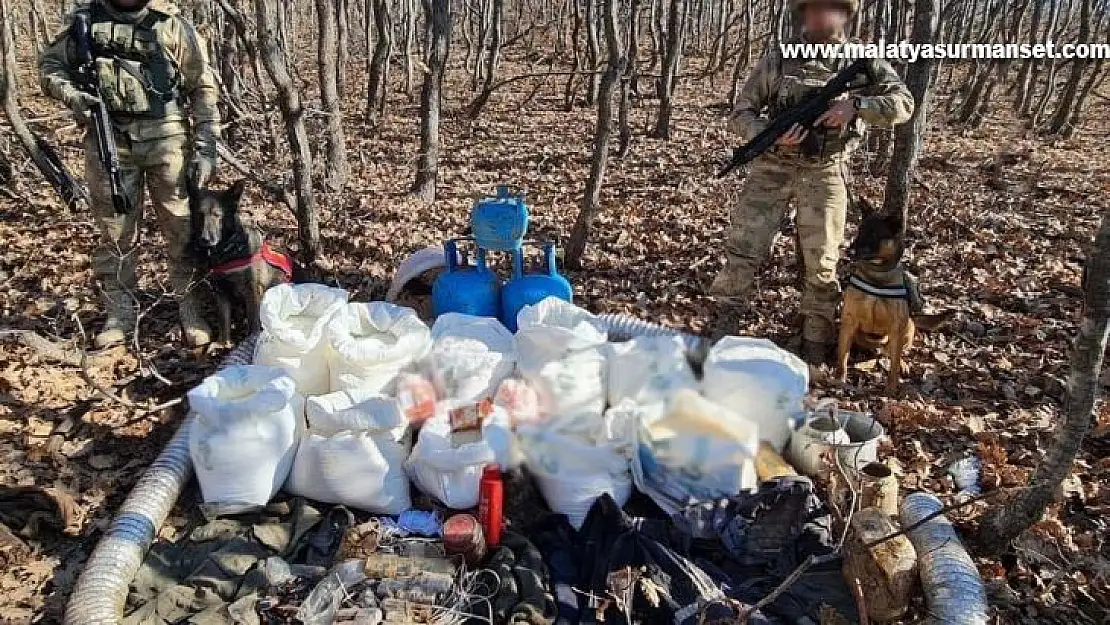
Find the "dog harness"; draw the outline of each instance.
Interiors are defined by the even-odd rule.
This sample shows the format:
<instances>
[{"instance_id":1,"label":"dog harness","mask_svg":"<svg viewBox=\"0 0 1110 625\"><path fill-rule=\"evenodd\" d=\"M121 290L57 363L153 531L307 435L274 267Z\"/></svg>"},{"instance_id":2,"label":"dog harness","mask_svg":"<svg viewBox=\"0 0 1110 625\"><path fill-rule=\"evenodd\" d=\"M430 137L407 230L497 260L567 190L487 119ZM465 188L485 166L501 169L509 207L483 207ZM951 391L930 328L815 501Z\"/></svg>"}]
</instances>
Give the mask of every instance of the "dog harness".
<instances>
[{"instance_id":1,"label":"dog harness","mask_svg":"<svg viewBox=\"0 0 1110 625\"><path fill-rule=\"evenodd\" d=\"M853 273L848 280L849 285L875 297L891 299L909 299L909 291L904 282L900 285L896 286L884 286L876 285L867 281Z\"/></svg>"},{"instance_id":2,"label":"dog harness","mask_svg":"<svg viewBox=\"0 0 1110 625\"><path fill-rule=\"evenodd\" d=\"M220 277L249 270L257 262L263 262L278 270L283 274L285 282L291 282L293 274L293 264L289 256L275 250L269 246L268 242L264 242L260 250L254 254L243 258L232 260L214 267L210 271L213 276Z\"/></svg>"}]
</instances>

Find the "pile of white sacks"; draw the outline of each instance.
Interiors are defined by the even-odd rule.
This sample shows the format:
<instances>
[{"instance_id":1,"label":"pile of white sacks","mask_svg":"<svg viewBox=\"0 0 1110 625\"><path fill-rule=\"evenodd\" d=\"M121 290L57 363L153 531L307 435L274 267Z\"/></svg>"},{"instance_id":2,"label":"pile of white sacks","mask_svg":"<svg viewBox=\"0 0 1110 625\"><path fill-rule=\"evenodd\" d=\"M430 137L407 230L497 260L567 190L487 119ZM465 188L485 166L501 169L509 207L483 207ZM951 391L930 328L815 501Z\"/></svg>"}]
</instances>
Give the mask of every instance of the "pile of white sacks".
<instances>
[{"instance_id":1,"label":"pile of white sacks","mask_svg":"<svg viewBox=\"0 0 1110 625\"><path fill-rule=\"evenodd\" d=\"M668 511L693 498L724 497L757 485L753 461L761 438L781 451L790 433L790 422L801 414L808 369L796 358L762 339L726 338L712 348L700 380L687 360L681 340L671 337L644 337L621 343L609 342L605 325L590 313L554 297L520 311L516 336L494 319L447 313L429 329L412 310L383 302L349 303L347 292L319 285L282 285L267 291L260 310L263 327L251 365L232 367L213 375L188 394L196 418L190 449L206 505L234 507L265 505L280 489L323 502L341 504L379 514L397 514L411 506L409 482L453 509L476 506L482 469L493 463L506 470L525 463L551 508L580 526L593 501L605 491L622 505L636 486Z\"/></svg>"}]
</instances>

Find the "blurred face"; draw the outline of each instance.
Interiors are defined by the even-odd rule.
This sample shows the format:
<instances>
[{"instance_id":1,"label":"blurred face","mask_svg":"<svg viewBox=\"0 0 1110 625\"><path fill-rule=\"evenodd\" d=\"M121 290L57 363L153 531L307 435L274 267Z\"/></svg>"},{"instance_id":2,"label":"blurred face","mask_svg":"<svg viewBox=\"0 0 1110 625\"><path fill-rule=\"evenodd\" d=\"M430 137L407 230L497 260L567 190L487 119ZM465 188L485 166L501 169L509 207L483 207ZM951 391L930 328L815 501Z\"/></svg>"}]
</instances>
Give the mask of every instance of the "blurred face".
<instances>
[{"instance_id":1,"label":"blurred face","mask_svg":"<svg viewBox=\"0 0 1110 625\"><path fill-rule=\"evenodd\" d=\"M110 0L110 3L116 8L123 11L136 11L142 9L147 4L149 0Z\"/></svg>"},{"instance_id":2,"label":"blurred face","mask_svg":"<svg viewBox=\"0 0 1110 625\"><path fill-rule=\"evenodd\" d=\"M806 33L819 38L829 37L835 34L844 32L849 18L849 12L845 6L832 2L817 2L804 6L802 15L803 29Z\"/></svg>"}]
</instances>

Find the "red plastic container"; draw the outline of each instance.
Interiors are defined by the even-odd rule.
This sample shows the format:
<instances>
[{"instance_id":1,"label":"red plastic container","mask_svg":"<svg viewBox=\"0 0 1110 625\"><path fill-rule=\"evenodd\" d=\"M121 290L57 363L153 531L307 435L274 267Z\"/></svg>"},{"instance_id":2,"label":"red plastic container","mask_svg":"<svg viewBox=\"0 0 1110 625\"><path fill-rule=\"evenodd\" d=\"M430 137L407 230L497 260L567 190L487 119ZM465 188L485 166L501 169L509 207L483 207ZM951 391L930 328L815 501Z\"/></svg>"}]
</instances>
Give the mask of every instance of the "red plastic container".
<instances>
[{"instance_id":1,"label":"red plastic container","mask_svg":"<svg viewBox=\"0 0 1110 625\"><path fill-rule=\"evenodd\" d=\"M503 519L503 484L500 470L497 465L489 465L484 469L480 483L478 516L488 547L497 546L500 542Z\"/></svg>"}]
</instances>

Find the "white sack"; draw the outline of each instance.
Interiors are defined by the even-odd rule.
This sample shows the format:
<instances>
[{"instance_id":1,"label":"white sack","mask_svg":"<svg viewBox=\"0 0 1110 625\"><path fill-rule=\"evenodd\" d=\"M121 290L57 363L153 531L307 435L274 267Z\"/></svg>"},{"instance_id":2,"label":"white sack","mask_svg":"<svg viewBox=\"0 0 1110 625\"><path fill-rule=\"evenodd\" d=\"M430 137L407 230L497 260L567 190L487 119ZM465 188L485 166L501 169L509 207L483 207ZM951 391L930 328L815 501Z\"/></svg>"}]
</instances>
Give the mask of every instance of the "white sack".
<instances>
[{"instance_id":1,"label":"white sack","mask_svg":"<svg viewBox=\"0 0 1110 625\"><path fill-rule=\"evenodd\" d=\"M189 406L197 417L190 436L190 452L205 504L264 506L279 489L289 473L297 447L298 419L303 410L303 398L297 394L294 381L278 368L254 365L231 366L209 377L188 393Z\"/></svg>"},{"instance_id":2,"label":"white sack","mask_svg":"<svg viewBox=\"0 0 1110 625\"><path fill-rule=\"evenodd\" d=\"M609 493L619 506L623 506L631 496L632 480L630 469L630 457L634 450L629 439L615 438L621 431L607 427L598 428L597 438L588 440L575 435L562 432L546 423L519 426L518 435L526 464L545 500L553 511L567 516L569 521L576 529L580 529L595 500L603 493Z\"/></svg>"},{"instance_id":3,"label":"white sack","mask_svg":"<svg viewBox=\"0 0 1110 625\"><path fill-rule=\"evenodd\" d=\"M526 423L534 423L541 420L538 395L529 382L515 377L509 377L502 381L494 398L494 403L506 410L509 414L514 427Z\"/></svg>"},{"instance_id":4,"label":"white sack","mask_svg":"<svg viewBox=\"0 0 1110 625\"><path fill-rule=\"evenodd\" d=\"M518 356L518 369L521 375L535 387L539 396L541 413L545 416L553 416L565 423L569 422L587 429L602 417L606 404L606 369L603 351L607 342L607 330L597 317L585 310L555 297L549 297L535 305L525 306L518 315L518 330L516 337Z\"/></svg>"},{"instance_id":5,"label":"white sack","mask_svg":"<svg viewBox=\"0 0 1110 625\"><path fill-rule=\"evenodd\" d=\"M677 391L684 388L697 389L698 382L685 354L685 348L682 339L676 336L645 336L634 338L628 341L608 344L606 356L608 375L608 404L613 407L625 399L631 399L641 404L649 404L666 400Z\"/></svg>"},{"instance_id":6,"label":"white sack","mask_svg":"<svg viewBox=\"0 0 1110 625\"><path fill-rule=\"evenodd\" d=\"M693 500L710 500L734 495L744 490L755 488L758 483L754 462L758 450L759 438L756 426L731 410L709 401L689 388L677 392L666 405L639 406L628 400L609 410L607 418L634 432L637 448L632 464L633 478L638 489L651 497L664 511L673 514Z\"/></svg>"},{"instance_id":7,"label":"white sack","mask_svg":"<svg viewBox=\"0 0 1110 625\"><path fill-rule=\"evenodd\" d=\"M431 345L430 330L413 310L384 302L350 303L337 310L328 323L326 333L329 349L330 391L356 390L374 393L392 393L394 382L402 370L425 357Z\"/></svg>"},{"instance_id":8,"label":"white sack","mask_svg":"<svg viewBox=\"0 0 1110 625\"><path fill-rule=\"evenodd\" d=\"M517 357L512 333L495 319L455 313L446 313L438 317L431 331L433 343L427 362L432 379L441 397L459 404L474 402L492 397L501 381L512 373Z\"/></svg>"},{"instance_id":9,"label":"white sack","mask_svg":"<svg viewBox=\"0 0 1110 625\"><path fill-rule=\"evenodd\" d=\"M304 396L324 394L330 391L330 380L328 360L328 347L325 340L325 328L332 315L348 301L347 291L316 284L283 284L271 288L264 294L260 309L260 317L263 330L256 346L253 363L282 368L296 382L298 392Z\"/></svg>"},{"instance_id":10,"label":"white sack","mask_svg":"<svg viewBox=\"0 0 1110 625\"><path fill-rule=\"evenodd\" d=\"M507 412L496 406L482 424L480 440L454 446L447 408L442 403L437 416L427 421L419 432L418 439L405 465L406 470L418 488L453 509L468 509L477 505L481 475L485 465L496 464L505 470L513 466L513 438Z\"/></svg>"},{"instance_id":11,"label":"white sack","mask_svg":"<svg viewBox=\"0 0 1110 625\"><path fill-rule=\"evenodd\" d=\"M306 407L307 427L302 437L290 475L285 487L288 492L331 504L340 504L377 514L395 515L411 507L408 483L402 465L408 454L407 423L398 402L394 398L370 395L360 391L341 391L307 399Z\"/></svg>"},{"instance_id":12,"label":"white sack","mask_svg":"<svg viewBox=\"0 0 1110 625\"><path fill-rule=\"evenodd\" d=\"M758 426L761 439L771 444L780 453L790 436L792 421L799 418L803 411L803 400L808 390L808 366L799 358L768 340L729 336L718 341L710 350L704 363L702 389L705 397L734 411Z\"/></svg>"}]
</instances>

